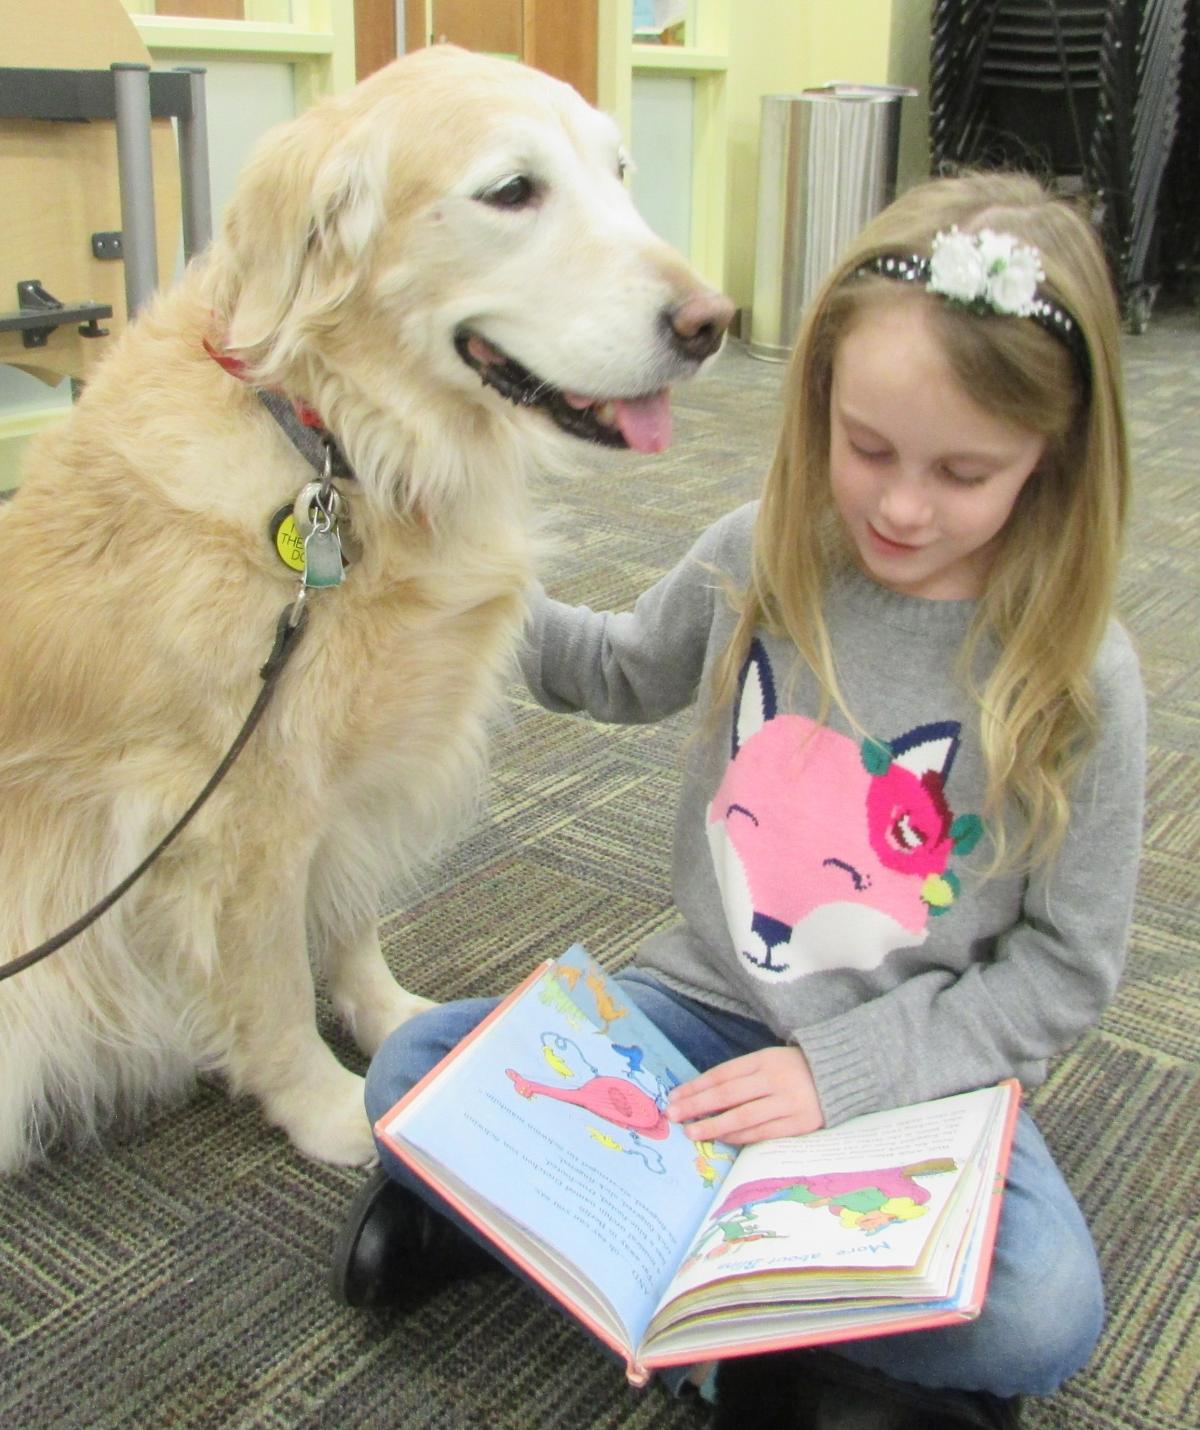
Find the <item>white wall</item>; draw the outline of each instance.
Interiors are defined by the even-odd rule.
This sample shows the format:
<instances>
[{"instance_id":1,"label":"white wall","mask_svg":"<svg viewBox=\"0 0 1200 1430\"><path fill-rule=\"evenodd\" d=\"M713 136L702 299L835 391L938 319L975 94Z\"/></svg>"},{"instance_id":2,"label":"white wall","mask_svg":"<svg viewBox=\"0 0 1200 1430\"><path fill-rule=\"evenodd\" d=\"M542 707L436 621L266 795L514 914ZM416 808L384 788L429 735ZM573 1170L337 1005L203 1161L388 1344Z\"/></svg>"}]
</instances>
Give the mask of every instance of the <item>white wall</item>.
<instances>
[{"instance_id":1,"label":"white wall","mask_svg":"<svg viewBox=\"0 0 1200 1430\"><path fill-rule=\"evenodd\" d=\"M635 73L632 80L631 147L635 168L632 180L632 193L636 207L656 233L684 253L689 252L692 199L694 80L686 75Z\"/></svg>"},{"instance_id":2,"label":"white wall","mask_svg":"<svg viewBox=\"0 0 1200 1430\"><path fill-rule=\"evenodd\" d=\"M204 56L172 55L172 65L199 65L205 67L210 169L215 227L232 191L236 178L258 138L275 124L294 117L296 110L292 65L265 61L212 59Z\"/></svg>"}]
</instances>

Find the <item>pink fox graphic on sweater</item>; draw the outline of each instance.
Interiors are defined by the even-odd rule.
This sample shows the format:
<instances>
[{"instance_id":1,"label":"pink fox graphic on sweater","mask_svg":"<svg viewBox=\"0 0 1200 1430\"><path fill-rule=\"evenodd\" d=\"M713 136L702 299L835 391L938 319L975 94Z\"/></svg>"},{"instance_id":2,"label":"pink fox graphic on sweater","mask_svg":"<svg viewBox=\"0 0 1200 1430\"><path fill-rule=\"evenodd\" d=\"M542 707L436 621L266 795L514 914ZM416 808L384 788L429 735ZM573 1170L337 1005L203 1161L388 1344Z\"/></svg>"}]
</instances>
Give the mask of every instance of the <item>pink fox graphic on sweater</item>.
<instances>
[{"instance_id":1,"label":"pink fox graphic on sweater","mask_svg":"<svg viewBox=\"0 0 1200 1430\"><path fill-rule=\"evenodd\" d=\"M967 854L983 832L977 816L954 817L944 790L959 744L958 722L922 725L885 744L876 740L856 741L800 715L777 714L773 676L765 648L755 640L742 673L733 731L733 756L708 810L708 839L729 928L739 957L756 977L777 983L822 970L876 968L892 951L924 942L929 917L946 912L959 892L958 880L948 867L952 854Z\"/></svg>"}]
</instances>

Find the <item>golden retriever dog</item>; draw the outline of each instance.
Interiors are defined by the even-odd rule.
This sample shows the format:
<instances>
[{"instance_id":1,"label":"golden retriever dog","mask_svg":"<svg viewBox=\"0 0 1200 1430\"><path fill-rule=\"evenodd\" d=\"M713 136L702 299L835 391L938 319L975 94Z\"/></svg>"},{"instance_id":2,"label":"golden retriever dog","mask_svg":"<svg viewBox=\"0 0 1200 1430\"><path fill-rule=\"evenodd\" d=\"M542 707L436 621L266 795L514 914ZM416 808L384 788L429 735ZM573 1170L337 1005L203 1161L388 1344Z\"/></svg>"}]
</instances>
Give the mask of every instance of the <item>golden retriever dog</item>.
<instances>
[{"instance_id":1,"label":"golden retriever dog","mask_svg":"<svg viewBox=\"0 0 1200 1430\"><path fill-rule=\"evenodd\" d=\"M617 128L564 84L514 63L440 47L408 56L266 136L241 179L216 242L120 338L66 423L31 446L20 490L0 513L0 961L11 961L81 916L150 851L207 782L256 699L281 615L290 609L300 632L261 723L208 802L129 893L77 940L0 984L0 1170L20 1169L60 1136L87 1137L214 1072L313 1159L364 1165L374 1154L358 1078L337 1061L315 1027L314 969L365 1054L425 1003L396 984L381 955L376 922L385 891L416 874L459 829L479 786L488 730L520 635L538 547L526 484L588 440L654 452L669 441L669 384L692 375L719 346L733 310L639 219L623 181ZM320 505L312 494L323 475L263 399L266 393L334 438L342 458ZM299 535L316 534L306 597L272 537L273 518L295 508ZM345 559L329 570L334 537Z\"/></svg>"}]
</instances>

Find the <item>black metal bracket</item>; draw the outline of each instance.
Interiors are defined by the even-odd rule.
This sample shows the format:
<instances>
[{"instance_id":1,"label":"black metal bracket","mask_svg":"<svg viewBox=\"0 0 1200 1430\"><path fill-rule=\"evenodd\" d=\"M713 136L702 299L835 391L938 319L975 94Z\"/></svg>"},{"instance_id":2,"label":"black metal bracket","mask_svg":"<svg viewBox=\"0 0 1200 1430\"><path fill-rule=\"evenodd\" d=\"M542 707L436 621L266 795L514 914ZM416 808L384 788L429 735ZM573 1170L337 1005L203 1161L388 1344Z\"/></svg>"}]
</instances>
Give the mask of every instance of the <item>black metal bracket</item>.
<instances>
[{"instance_id":1,"label":"black metal bracket","mask_svg":"<svg viewBox=\"0 0 1200 1430\"><path fill-rule=\"evenodd\" d=\"M89 71L5 67L0 92L0 118L68 122L116 119L116 104L111 74L108 70ZM149 76L151 117L192 119L193 115L192 93L186 72L152 72Z\"/></svg>"},{"instance_id":2,"label":"black metal bracket","mask_svg":"<svg viewBox=\"0 0 1200 1430\"><path fill-rule=\"evenodd\" d=\"M109 331L99 326L99 319L113 316L111 305L89 302L66 305L49 293L37 279L19 281L17 285L18 311L14 313L0 314L0 331L21 331L24 348L45 348L50 334L58 327L67 323L79 323L79 333L86 338L105 337Z\"/></svg>"},{"instance_id":3,"label":"black metal bracket","mask_svg":"<svg viewBox=\"0 0 1200 1430\"><path fill-rule=\"evenodd\" d=\"M98 231L91 234L91 248L93 257L99 260L120 260L123 256L123 236L121 231Z\"/></svg>"}]
</instances>

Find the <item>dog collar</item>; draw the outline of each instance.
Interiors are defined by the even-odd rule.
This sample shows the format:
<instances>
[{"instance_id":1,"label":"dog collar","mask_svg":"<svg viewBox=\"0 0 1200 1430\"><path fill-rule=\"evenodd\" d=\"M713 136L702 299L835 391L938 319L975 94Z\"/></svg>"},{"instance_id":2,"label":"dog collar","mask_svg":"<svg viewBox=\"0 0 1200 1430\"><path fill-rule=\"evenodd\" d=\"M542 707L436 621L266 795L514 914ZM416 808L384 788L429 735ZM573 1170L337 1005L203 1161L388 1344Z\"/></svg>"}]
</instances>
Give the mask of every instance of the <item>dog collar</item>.
<instances>
[{"instance_id":1,"label":"dog collar","mask_svg":"<svg viewBox=\"0 0 1200 1430\"><path fill-rule=\"evenodd\" d=\"M292 505L285 505L272 515L268 527L269 538L283 564L301 576L301 595L310 587L340 585L346 563L340 539L338 517L344 502L332 484L333 478L354 479L354 475L336 442L312 407L293 400L276 390L255 387L257 397L289 440L314 470L320 480L305 484ZM207 354L231 376L248 383L246 362L218 349L204 337L203 346Z\"/></svg>"},{"instance_id":2,"label":"dog collar","mask_svg":"<svg viewBox=\"0 0 1200 1430\"><path fill-rule=\"evenodd\" d=\"M257 396L293 446L323 479L326 474L326 452L332 458L331 475L337 478L354 480L354 473L341 450L315 410L305 403L291 399L276 390L256 387ZM249 382L246 362L215 347L205 337L202 341L206 353L221 367L232 376L243 382Z\"/></svg>"}]
</instances>

